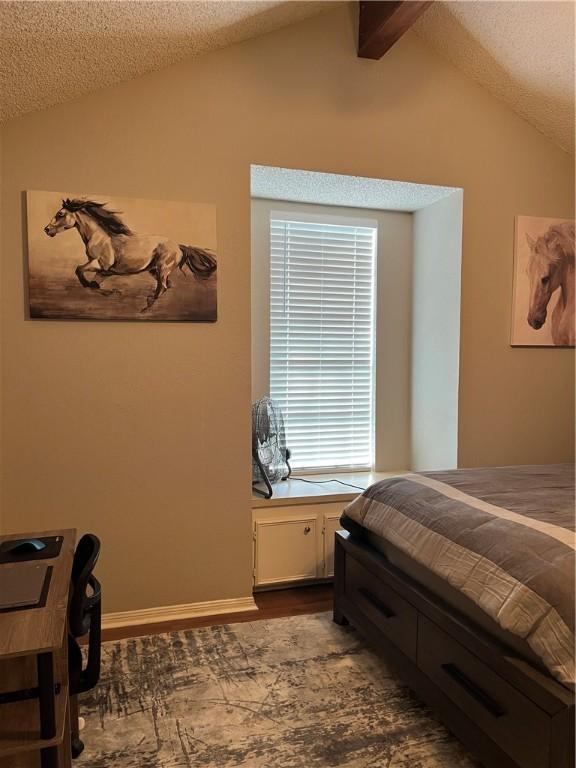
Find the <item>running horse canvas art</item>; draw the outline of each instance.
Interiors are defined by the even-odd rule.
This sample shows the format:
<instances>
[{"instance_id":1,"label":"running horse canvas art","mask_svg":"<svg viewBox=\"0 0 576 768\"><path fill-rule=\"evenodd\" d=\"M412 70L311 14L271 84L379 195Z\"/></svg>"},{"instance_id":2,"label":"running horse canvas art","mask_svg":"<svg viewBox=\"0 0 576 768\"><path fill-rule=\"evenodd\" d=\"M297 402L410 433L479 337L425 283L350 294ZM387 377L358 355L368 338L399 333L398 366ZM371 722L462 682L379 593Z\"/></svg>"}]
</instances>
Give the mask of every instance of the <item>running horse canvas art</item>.
<instances>
[{"instance_id":1,"label":"running horse canvas art","mask_svg":"<svg viewBox=\"0 0 576 768\"><path fill-rule=\"evenodd\" d=\"M517 217L516 260L512 344L523 345L575 346L575 221L546 219L531 217Z\"/></svg>"},{"instance_id":2,"label":"running horse canvas art","mask_svg":"<svg viewBox=\"0 0 576 768\"><path fill-rule=\"evenodd\" d=\"M30 311L31 317L83 319L216 320L216 300L215 213L212 206L152 201L121 200L89 196L64 196L42 227L44 242L38 240L38 220L55 193L28 193L29 229ZM172 236L146 234L145 231L172 231ZM52 240L60 243L57 248L45 244Z\"/></svg>"}]
</instances>

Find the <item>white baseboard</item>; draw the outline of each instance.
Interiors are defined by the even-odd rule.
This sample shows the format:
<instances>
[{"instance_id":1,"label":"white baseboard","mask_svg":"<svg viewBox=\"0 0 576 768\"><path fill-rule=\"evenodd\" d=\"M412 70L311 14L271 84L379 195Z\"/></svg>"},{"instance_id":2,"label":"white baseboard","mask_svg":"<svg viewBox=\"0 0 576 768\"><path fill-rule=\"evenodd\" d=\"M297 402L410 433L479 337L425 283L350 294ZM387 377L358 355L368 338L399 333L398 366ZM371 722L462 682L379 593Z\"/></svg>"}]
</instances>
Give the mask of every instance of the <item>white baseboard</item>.
<instances>
[{"instance_id":1,"label":"white baseboard","mask_svg":"<svg viewBox=\"0 0 576 768\"><path fill-rule=\"evenodd\" d=\"M102 629L119 628L201 617L258 610L257 606L252 596L240 598L227 599L196 603L164 606L153 608L104 614L102 618Z\"/></svg>"}]
</instances>

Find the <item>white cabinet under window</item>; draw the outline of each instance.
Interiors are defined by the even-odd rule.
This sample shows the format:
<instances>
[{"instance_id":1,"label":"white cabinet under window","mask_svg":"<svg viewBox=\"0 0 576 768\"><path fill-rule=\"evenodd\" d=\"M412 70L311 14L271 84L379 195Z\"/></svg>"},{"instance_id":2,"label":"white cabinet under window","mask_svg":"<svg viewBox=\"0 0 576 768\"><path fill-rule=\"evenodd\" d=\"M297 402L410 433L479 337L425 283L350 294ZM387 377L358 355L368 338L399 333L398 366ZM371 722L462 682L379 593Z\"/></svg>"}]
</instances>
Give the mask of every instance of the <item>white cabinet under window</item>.
<instances>
[{"instance_id":1,"label":"white cabinet under window","mask_svg":"<svg viewBox=\"0 0 576 768\"><path fill-rule=\"evenodd\" d=\"M346 502L282 507L267 509L254 509L254 586L259 587L310 582L317 580L333 578L334 568L334 538L336 530L340 529L339 520Z\"/></svg>"},{"instance_id":2,"label":"white cabinet under window","mask_svg":"<svg viewBox=\"0 0 576 768\"><path fill-rule=\"evenodd\" d=\"M314 579L318 577L317 546L317 522L315 516L305 516L297 518L289 517L267 520L260 520L255 523L255 584L272 584L280 582Z\"/></svg>"},{"instance_id":3,"label":"white cabinet under window","mask_svg":"<svg viewBox=\"0 0 576 768\"><path fill-rule=\"evenodd\" d=\"M332 578L334 575L334 558L335 536L336 532L341 529L340 520L340 514L328 513L324 515L323 534L323 555L324 573L325 577Z\"/></svg>"}]
</instances>

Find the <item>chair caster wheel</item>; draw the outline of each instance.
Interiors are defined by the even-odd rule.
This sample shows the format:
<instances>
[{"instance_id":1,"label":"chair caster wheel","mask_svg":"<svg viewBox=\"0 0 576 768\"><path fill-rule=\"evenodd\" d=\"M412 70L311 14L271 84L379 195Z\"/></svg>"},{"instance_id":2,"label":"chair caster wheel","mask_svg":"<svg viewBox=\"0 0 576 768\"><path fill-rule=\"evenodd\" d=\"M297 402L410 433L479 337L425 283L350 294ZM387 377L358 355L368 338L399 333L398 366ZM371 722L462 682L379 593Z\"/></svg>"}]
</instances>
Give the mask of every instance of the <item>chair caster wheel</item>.
<instances>
[{"instance_id":1,"label":"chair caster wheel","mask_svg":"<svg viewBox=\"0 0 576 768\"><path fill-rule=\"evenodd\" d=\"M80 756L84 749L84 744L82 740L77 738L71 740L71 748L72 758L74 759Z\"/></svg>"}]
</instances>

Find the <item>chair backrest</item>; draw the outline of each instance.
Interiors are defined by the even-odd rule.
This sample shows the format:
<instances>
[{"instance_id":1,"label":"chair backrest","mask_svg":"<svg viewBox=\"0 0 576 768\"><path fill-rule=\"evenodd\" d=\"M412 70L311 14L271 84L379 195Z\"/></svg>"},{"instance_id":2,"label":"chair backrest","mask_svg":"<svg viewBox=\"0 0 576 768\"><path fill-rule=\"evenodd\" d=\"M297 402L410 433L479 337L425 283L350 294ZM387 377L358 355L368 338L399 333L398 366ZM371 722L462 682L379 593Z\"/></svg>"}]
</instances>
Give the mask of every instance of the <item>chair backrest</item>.
<instances>
[{"instance_id":1,"label":"chair backrest","mask_svg":"<svg viewBox=\"0 0 576 768\"><path fill-rule=\"evenodd\" d=\"M100 586L92 574L100 553L100 541L94 534L87 534L82 537L77 546L74 557L71 577L72 585L72 593L69 610L69 632L74 637L82 637L90 630L91 616L93 607L100 602ZM91 594L87 595L89 585L91 589Z\"/></svg>"}]
</instances>

